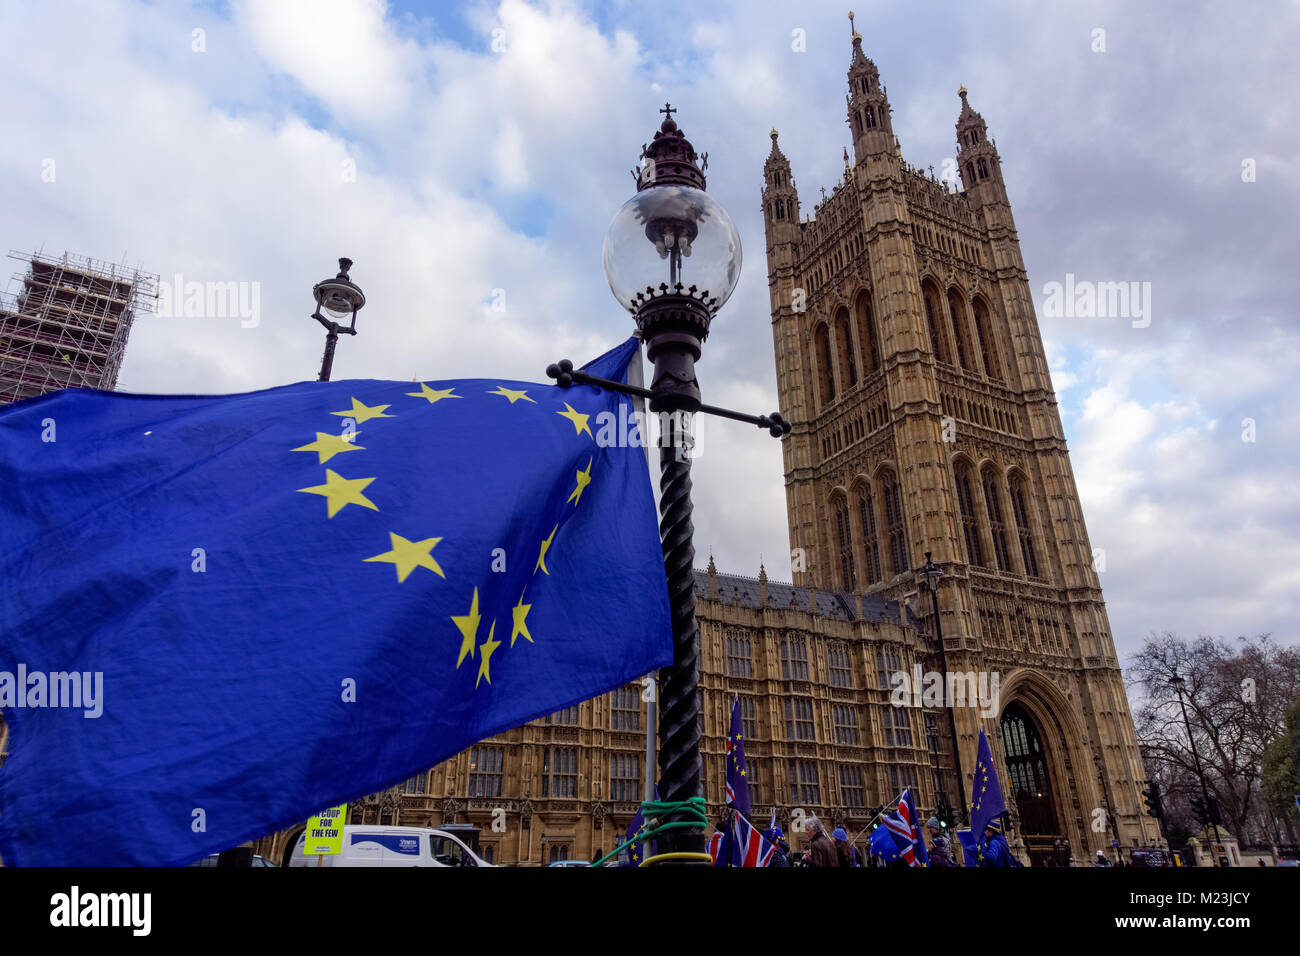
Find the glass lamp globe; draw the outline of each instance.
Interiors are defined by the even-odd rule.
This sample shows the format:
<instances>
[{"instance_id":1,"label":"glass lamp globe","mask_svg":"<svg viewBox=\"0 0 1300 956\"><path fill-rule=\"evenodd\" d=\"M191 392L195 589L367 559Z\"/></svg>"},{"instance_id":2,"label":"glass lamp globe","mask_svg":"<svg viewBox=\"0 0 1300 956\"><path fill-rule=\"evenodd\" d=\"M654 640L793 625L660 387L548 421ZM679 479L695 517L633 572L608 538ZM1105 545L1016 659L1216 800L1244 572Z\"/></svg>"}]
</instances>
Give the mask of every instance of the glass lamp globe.
<instances>
[{"instance_id":1,"label":"glass lamp globe","mask_svg":"<svg viewBox=\"0 0 1300 956\"><path fill-rule=\"evenodd\" d=\"M686 185L662 185L643 189L626 202L612 220L603 243L603 266L609 286L619 303L635 314L638 308L637 293L649 296L648 286L660 295L660 284L666 284L671 292L679 282L686 290L694 285L698 297L707 290L710 310L715 311L728 301L738 282L742 260L741 244L737 229L727 212L703 190Z\"/></svg>"}]
</instances>

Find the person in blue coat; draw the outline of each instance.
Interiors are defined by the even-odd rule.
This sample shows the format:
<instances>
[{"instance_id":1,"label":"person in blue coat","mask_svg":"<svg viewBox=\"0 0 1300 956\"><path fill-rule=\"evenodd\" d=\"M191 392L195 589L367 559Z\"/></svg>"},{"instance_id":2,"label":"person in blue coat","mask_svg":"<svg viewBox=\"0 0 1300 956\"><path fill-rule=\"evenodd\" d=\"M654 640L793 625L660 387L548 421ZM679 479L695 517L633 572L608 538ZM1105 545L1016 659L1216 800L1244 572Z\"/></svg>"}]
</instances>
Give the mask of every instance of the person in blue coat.
<instances>
[{"instance_id":1,"label":"person in blue coat","mask_svg":"<svg viewBox=\"0 0 1300 956\"><path fill-rule=\"evenodd\" d=\"M984 840L979 847L979 866L984 867L1016 867L1021 865L1012 854L1006 841L1002 834L1001 822L995 818L987 824L984 833Z\"/></svg>"}]
</instances>

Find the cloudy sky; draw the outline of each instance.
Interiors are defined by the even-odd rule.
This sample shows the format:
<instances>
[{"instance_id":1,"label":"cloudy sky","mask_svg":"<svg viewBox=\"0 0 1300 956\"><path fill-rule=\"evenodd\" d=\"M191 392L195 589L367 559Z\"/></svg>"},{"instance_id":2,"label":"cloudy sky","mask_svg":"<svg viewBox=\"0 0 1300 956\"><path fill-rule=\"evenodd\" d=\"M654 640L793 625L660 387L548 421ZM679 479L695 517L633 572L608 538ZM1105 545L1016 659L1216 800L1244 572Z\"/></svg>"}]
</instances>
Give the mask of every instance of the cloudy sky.
<instances>
[{"instance_id":1,"label":"cloudy sky","mask_svg":"<svg viewBox=\"0 0 1300 956\"><path fill-rule=\"evenodd\" d=\"M0 148L0 245L136 263L167 280L256 283L258 319L168 316L138 321L119 385L133 392L236 392L314 378L322 345L309 291L346 254L369 298L357 337L341 341L334 378L542 377L546 363L564 356L584 362L627 336L630 320L611 298L599 262L604 229L632 188L631 169L669 99L697 149L710 151L709 188L739 225L747 262L738 290L715 324L699 371L710 402L761 412L776 407L759 194L770 126L779 128L808 212L819 186L837 182L848 137L843 104L850 49L846 5L676 2L432 4L415 0L234 0L224 3L6 2L0 73L8 117ZM1300 157L1300 12L1294 4L1001 2L917 5L855 2L859 31L887 86L905 159L938 170L953 153L958 84L966 84L1000 151L1093 544L1107 553L1103 582L1117 645L1126 655L1149 630L1294 638L1300 621L1300 415L1294 395L1300 357L1295 294ZM746 426L708 422L695 478L697 549L728 571L790 578L779 444ZM1151 283L1151 321L1045 317L1045 285L1075 279Z\"/></svg>"}]
</instances>

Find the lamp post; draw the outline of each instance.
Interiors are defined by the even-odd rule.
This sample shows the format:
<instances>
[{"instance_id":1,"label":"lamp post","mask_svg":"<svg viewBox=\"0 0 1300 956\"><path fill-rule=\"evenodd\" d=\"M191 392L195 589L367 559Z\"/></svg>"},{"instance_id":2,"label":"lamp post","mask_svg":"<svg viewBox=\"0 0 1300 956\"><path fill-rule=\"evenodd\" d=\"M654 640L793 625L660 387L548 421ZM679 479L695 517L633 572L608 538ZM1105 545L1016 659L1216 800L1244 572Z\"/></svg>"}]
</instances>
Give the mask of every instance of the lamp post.
<instances>
[{"instance_id":1,"label":"lamp post","mask_svg":"<svg viewBox=\"0 0 1300 956\"><path fill-rule=\"evenodd\" d=\"M336 344L340 333L356 335L356 314L364 305L366 300L361 288L351 281L348 273L354 262L347 258L339 258L339 273L334 278L322 280L312 288L317 308L312 315L327 331L326 345L318 381L329 381ZM336 320L350 316L352 321L348 327L343 327ZM329 320L321 314L322 310L334 318Z\"/></svg>"},{"instance_id":2,"label":"lamp post","mask_svg":"<svg viewBox=\"0 0 1300 956\"><path fill-rule=\"evenodd\" d=\"M1102 758L1099 752L1094 752L1093 759L1098 776L1099 783L1106 806L1106 811L1113 837L1117 863L1122 862L1122 854L1117 827L1117 823L1110 798L1105 775Z\"/></svg>"},{"instance_id":3,"label":"lamp post","mask_svg":"<svg viewBox=\"0 0 1300 956\"><path fill-rule=\"evenodd\" d=\"M1219 843L1220 838L1217 826L1212 820L1211 804L1206 781L1190 724L1184 699L1185 680L1175 672L1170 681L1177 693L1191 749L1193 754L1207 819L1204 823L1213 828L1215 844ZM1214 865L1218 866L1218 860L1214 846L1211 846L1211 858Z\"/></svg>"},{"instance_id":4,"label":"lamp post","mask_svg":"<svg viewBox=\"0 0 1300 956\"><path fill-rule=\"evenodd\" d=\"M931 552L925 552L926 564L916 572L917 579L929 589L931 595L936 629L936 634L946 686L948 670L945 646L942 631L940 610L938 600L938 586L944 574L943 570L931 560ZM952 703L949 699L946 708L952 741L954 761L958 785L958 806L964 822L969 820L964 792L964 777L961 766L958 737Z\"/></svg>"},{"instance_id":5,"label":"lamp post","mask_svg":"<svg viewBox=\"0 0 1300 956\"><path fill-rule=\"evenodd\" d=\"M659 676L659 799L673 804L702 796L701 719L699 704L699 634L695 619L690 437L692 415L703 412L755 424L779 438L791 430L779 414L754 416L702 404L694 367L714 317L738 283L742 256L738 232L725 210L705 192L707 155L699 157L672 117L673 109L666 103L663 123L643 152L640 170L633 172L638 189L614 217L605 237L602 256L605 274L616 300L632 314L654 368L650 389L597 378L575 369L567 359L549 366L546 373L563 388L582 383L647 398L663 424L660 441L661 535L671 612L674 660ZM691 854L707 863L703 827L670 828L656 838L660 854Z\"/></svg>"}]
</instances>

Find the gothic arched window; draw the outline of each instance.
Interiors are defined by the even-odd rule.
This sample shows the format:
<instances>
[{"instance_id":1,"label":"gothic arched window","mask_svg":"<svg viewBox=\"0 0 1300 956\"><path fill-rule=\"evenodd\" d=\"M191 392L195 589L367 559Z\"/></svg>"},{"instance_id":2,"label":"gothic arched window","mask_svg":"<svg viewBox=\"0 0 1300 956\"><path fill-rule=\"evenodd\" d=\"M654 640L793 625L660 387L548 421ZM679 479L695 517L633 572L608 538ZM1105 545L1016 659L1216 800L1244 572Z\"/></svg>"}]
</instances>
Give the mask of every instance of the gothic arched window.
<instances>
[{"instance_id":1,"label":"gothic arched window","mask_svg":"<svg viewBox=\"0 0 1300 956\"><path fill-rule=\"evenodd\" d=\"M823 406L827 405L835 398L835 391L833 361L828 327L822 324L815 334L814 342L815 354L821 366L821 402Z\"/></svg>"},{"instance_id":2,"label":"gothic arched window","mask_svg":"<svg viewBox=\"0 0 1300 956\"><path fill-rule=\"evenodd\" d=\"M841 381L847 389L856 385L857 379L856 363L854 358L850 328L849 315L847 309L842 309L836 314L835 327L839 360Z\"/></svg>"},{"instance_id":3,"label":"gothic arched window","mask_svg":"<svg viewBox=\"0 0 1300 956\"><path fill-rule=\"evenodd\" d=\"M968 357L966 324L967 318L965 303L963 298L956 288L951 288L948 293L948 301L952 318L958 362L963 370L973 370Z\"/></svg>"},{"instance_id":4,"label":"gothic arched window","mask_svg":"<svg viewBox=\"0 0 1300 956\"><path fill-rule=\"evenodd\" d=\"M973 504L971 467L964 462L959 461L954 469L958 500L969 564L977 566L984 566L984 561L980 533Z\"/></svg>"},{"instance_id":5,"label":"gothic arched window","mask_svg":"<svg viewBox=\"0 0 1300 956\"><path fill-rule=\"evenodd\" d=\"M865 126L870 129L876 127L876 119L873 107L867 106L864 112L865 120Z\"/></svg>"},{"instance_id":6,"label":"gothic arched window","mask_svg":"<svg viewBox=\"0 0 1300 956\"><path fill-rule=\"evenodd\" d=\"M1014 517L1019 538L1026 574L1033 577L1039 577L1039 570L1026 501L1028 497L1023 477L1015 473L1010 480L1009 487Z\"/></svg>"},{"instance_id":7,"label":"gothic arched window","mask_svg":"<svg viewBox=\"0 0 1300 956\"><path fill-rule=\"evenodd\" d=\"M997 381L1003 380L1000 362L987 306L981 298L976 298L973 303L975 326L984 363L986 373L990 379Z\"/></svg>"},{"instance_id":8,"label":"gothic arched window","mask_svg":"<svg viewBox=\"0 0 1300 956\"><path fill-rule=\"evenodd\" d=\"M858 296L856 305L859 333L859 343L864 349L867 374L873 373L879 370L881 366L881 357L876 325L869 298L865 292Z\"/></svg>"},{"instance_id":9,"label":"gothic arched window","mask_svg":"<svg viewBox=\"0 0 1300 956\"><path fill-rule=\"evenodd\" d=\"M867 584L874 584L882 580L879 542L875 514L875 508L869 487L863 486L858 493L858 503L860 526L864 542L865 562L864 570L867 577Z\"/></svg>"},{"instance_id":10,"label":"gothic arched window","mask_svg":"<svg viewBox=\"0 0 1300 956\"><path fill-rule=\"evenodd\" d=\"M887 472L881 479L882 495L887 536L891 575L896 576L908 570L907 561L907 552L900 493L895 477Z\"/></svg>"},{"instance_id":11,"label":"gothic arched window","mask_svg":"<svg viewBox=\"0 0 1300 956\"><path fill-rule=\"evenodd\" d=\"M843 590L848 591L853 591L856 585L850 516L847 501L839 497L834 503L836 522L837 536L840 558Z\"/></svg>"},{"instance_id":12,"label":"gothic arched window","mask_svg":"<svg viewBox=\"0 0 1300 956\"><path fill-rule=\"evenodd\" d=\"M1007 571L1011 570L1006 543L1006 529L1002 514L996 474L992 468L986 467L982 475L982 479L986 508L990 524L990 531L998 570Z\"/></svg>"},{"instance_id":13,"label":"gothic arched window","mask_svg":"<svg viewBox=\"0 0 1300 956\"><path fill-rule=\"evenodd\" d=\"M989 175L989 171L985 159L981 158L977 162L978 175L981 180L987 179Z\"/></svg>"},{"instance_id":14,"label":"gothic arched window","mask_svg":"<svg viewBox=\"0 0 1300 956\"><path fill-rule=\"evenodd\" d=\"M932 349L938 362L950 365L952 364L947 343L947 339L940 327L937 316L939 312L938 298L933 287L927 283L923 288L923 297Z\"/></svg>"}]
</instances>

